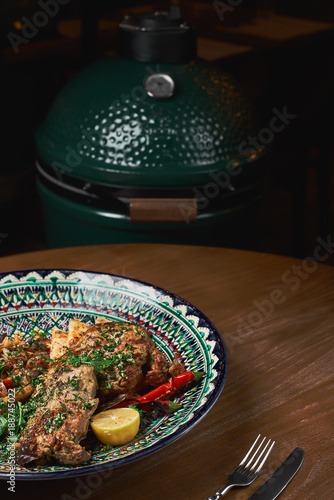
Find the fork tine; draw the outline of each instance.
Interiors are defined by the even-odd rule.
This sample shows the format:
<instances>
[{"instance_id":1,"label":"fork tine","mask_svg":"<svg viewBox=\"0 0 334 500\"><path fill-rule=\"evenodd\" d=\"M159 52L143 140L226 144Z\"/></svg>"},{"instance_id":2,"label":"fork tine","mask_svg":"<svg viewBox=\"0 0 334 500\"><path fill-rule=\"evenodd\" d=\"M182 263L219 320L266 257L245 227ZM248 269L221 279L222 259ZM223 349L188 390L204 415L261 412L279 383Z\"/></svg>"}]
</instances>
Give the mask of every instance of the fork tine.
<instances>
[{"instance_id":1,"label":"fork tine","mask_svg":"<svg viewBox=\"0 0 334 500\"><path fill-rule=\"evenodd\" d=\"M258 473L261 469L270 453L275 443L275 441L273 441L268 451L259 466L255 471L255 468L271 442L270 438L256 459L254 463L252 463L255 458L257 454L260 450L266 438L267 437L264 437L261 442L257 449L247 464L244 468L246 471L249 467L250 468L250 472L253 472Z\"/></svg>"},{"instance_id":2,"label":"fork tine","mask_svg":"<svg viewBox=\"0 0 334 500\"><path fill-rule=\"evenodd\" d=\"M271 439L270 438L259 455L256 460L252 465L251 468L254 470L256 466L265 452L267 448L271 441Z\"/></svg>"},{"instance_id":3,"label":"fork tine","mask_svg":"<svg viewBox=\"0 0 334 500\"><path fill-rule=\"evenodd\" d=\"M264 457L262 461L255 472L257 474L262 468L272 449L275 443L275 441L273 441L269 449ZM269 444L270 440L268 443Z\"/></svg>"},{"instance_id":4,"label":"fork tine","mask_svg":"<svg viewBox=\"0 0 334 500\"><path fill-rule=\"evenodd\" d=\"M242 466L245 462L252 451L258 440L261 435L260 433L255 440L251 447L245 456L240 463L239 466Z\"/></svg>"},{"instance_id":5,"label":"fork tine","mask_svg":"<svg viewBox=\"0 0 334 500\"><path fill-rule=\"evenodd\" d=\"M261 442L259 446L257 448L255 452L252 456L251 458L245 467L246 469L249 468L252 462L261 448L266 438L267 437L264 437Z\"/></svg>"}]
</instances>

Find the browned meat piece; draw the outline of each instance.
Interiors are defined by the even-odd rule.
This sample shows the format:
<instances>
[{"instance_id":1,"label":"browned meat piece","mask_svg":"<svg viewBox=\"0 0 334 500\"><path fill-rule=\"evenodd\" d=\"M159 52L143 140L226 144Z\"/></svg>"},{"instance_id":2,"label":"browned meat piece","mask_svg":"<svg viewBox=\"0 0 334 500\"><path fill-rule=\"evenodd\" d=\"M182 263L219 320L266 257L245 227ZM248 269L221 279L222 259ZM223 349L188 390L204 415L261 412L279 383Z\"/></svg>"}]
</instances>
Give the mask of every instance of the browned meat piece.
<instances>
[{"instance_id":1,"label":"browned meat piece","mask_svg":"<svg viewBox=\"0 0 334 500\"><path fill-rule=\"evenodd\" d=\"M91 352L100 353L105 360L110 360L111 366L106 366L98 376L98 396L102 402L113 398L121 394L133 395L148 385L157 386L167 382L170 378L184 371L184 366L180 364L176 357L171 364L166 359L163 353L158 350L152 339L148 330L134 323L111 322L98 324L89 328L81 339L72 348L73 352L79 353L84 352Z\"/></svg>"},{"instance_id":2,"label":"browned meat piece","mask_svg":"<svg viewBox=\"0 0 334 500\"><path fill-rule=\"evenodd\" d=\"M175 358L172 364L168 362L162 352L157 349L148 330L134 323L111 322L98 324L90 327L78 343L73 346L72 350L77 353L84 352L100 352L105 360L110 360L112 366L106 366L98 376L98 397L102 402L113 398L121 394L133 395L148 385L158 386L166 382L173 376L184 371L184 367Z\"/></svg>"},{"instance_id":3,"label":"browned meat piece","mask_svg":"<svg viewBox=\"0 0 334 500\"><path fill-rule=\"evenodd\" d=\"M159 350L155 348L152 352L151 359L149 365L149 370L146 375L146 379L145 381L147 385L158 386L168 381L170 377L168 371L169 365L164 355Z\"/></svg>"},{"instance_id":4,"label":"browned meat piece","mask_svg":"<svg viewBox=\"0 0 334 500\"><path fill-rule=\"evenodd\" d=\"M145 381L146 385L158 386L167 382L172 377L177 375L181 373L185 370L184 366L179 363L176 357L174 359L172 363L168 363L168 362L162 353L156 348L155 348L152 353L150 365L149 370L146 375L146 379Z\"/></svg>"},{"instance_id":5,"label":"browned meat piece","mask_svg":"<svg viewBox=\"0 0 334 500\"><path fill-rule=\"evenodd\" d=\"M185 369L184 365L180 364L177 358L175 356L173 361L169 366L169 373L171 377L174 377L185 371Z\"/></svg>"},{"instance_id":6,"label":"browned meat piece","mask_svg":"<svg viewBox=\"0 0 334 500\"><path fill-rule=\"evenodd\" d=\"M32 408L36 403L36 410L27 423L27 427L19 441L20 447L17 455L18 463L22 465L33 461L35 465L42 465L53 459L59 463L75 465L85 463L90 457L90 453L80 446L79 442L86 436L90 417L97 407L98 401L95 397L97 386L97 382L93 366L83 364L77 367L72 366L66 363L58 363L48 371L44 379L44 383L39 386L29 403Z\"/></svg>"},{"instance_id":7,"label":"browned meat piece","mask_svg":"<svg viewBox=\"0 0 334 500\"><path fill-rule=\"evenodd\" d=\"M78 355L82 353L91 353L102 358L103 369L98 374L98 396L102 401L113 398L120 394L127 394L132 395L138 391L143 386L144 380L143 367L147 364L150 357L152 344L154 345L147 330L139 325L131 323L110 322L110 323L97 324L89 328L78 342L72 346L72 351Z\"/></svg>"}]
</instances>

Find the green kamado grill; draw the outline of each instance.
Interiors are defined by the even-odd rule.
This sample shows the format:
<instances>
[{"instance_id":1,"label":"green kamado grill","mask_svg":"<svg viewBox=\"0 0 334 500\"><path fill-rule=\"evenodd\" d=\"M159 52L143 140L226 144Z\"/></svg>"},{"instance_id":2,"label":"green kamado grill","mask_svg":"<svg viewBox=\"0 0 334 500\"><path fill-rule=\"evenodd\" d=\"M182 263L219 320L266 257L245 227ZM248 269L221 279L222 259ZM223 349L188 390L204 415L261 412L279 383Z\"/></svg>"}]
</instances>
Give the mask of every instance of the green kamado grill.
<instances>
[{"instance_id":1,"label":"green kamado grill","mask_svg":"<svg viewBox=\"0 0 334 500\"><path fill-rule=\"evenodd\" d=\"M37 183L43 206L48 244L53 247L89 244L141 242L186 243L220 245L242 244L252 227L261 194L263 167L262 153L247 145L247 138L259 130L252 107L236 81L217 66L196 58L196 37L193 28L183 21L177 8L172 8L170 12L157 12L126 16L119 25L117 55L97 62L78 74L60 93L52 105L45 120L36 132L37 166Z\"/></svg>"}]
</instances>

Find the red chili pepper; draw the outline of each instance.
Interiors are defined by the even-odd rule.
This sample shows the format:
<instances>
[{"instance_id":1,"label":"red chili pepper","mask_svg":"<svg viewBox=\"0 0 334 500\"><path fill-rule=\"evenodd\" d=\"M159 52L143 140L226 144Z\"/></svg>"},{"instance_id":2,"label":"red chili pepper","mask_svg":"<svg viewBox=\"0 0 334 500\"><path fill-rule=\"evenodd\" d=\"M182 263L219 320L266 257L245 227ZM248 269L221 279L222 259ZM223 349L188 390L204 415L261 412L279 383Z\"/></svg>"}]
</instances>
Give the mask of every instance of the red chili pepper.
<instances>
[{"instance_id":1,"label":"red chili pepper","mask_svg":"<svg viewBox=\"0 0 334 500\"><path fill-rule=\"evenodd\" d=\"M13 388L14 386L12 379L10 377L3 379L3 382L7 389L8 388Z\"/></svg>"},{"instance_id":2,"label":"red chili pepper","mask_svg":"<svg viewBox=\"0 0 334 500\"><path fill-rule=\"evenodd\" d=\"M202 378L205 373L203 372L186 372L186 371L169 380L168 382L158 387L144 395L139 397L140 398L129 397L125 395L121 395L113 401L109 402L102 406L103 410L111 408L115 408L126 407L130 405L150 403L155 401L162 404L170 412L176 411L180 406L179 404L163 399L166 395L175 393L182 388L186 386L192 381L197 382Z\"/></svg>"},{"instance_id":3,"label":"red chili pepper","mask_svg":"<svg viewBox=\"0 0 334 500\"><path fill-rule=\"evenodd\" d=\"M137 399L138 403L143 403L158 400L169 394L177 391L183 387L188 383L192 381L198 382L203 376L203 372L196 372L186 371L174 377L166 383L158 387L146 394Z\"/></svg>"}]
</instances>

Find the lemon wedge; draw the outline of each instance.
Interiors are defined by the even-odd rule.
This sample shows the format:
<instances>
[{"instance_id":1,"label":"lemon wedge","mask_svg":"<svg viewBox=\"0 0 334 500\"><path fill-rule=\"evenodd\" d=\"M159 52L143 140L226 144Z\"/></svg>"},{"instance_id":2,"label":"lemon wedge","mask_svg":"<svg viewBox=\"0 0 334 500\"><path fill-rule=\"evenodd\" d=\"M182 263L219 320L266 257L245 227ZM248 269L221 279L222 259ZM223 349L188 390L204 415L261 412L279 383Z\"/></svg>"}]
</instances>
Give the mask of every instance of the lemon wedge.
<instances>
[{"instance_id":1,"label":"lemon wedge","mask_svg":"<svg viewBox=\"0 0 334 500\"><path fill-rule=\"evenodd\" d=\"M91 425L92 429L97 438L104 444L108 444L114 446L122 445L132 440L138 432L140 424L140 416L138 411L132 408L115 408L99 413L91 418Z\"/></svg>"}]
</instances>

